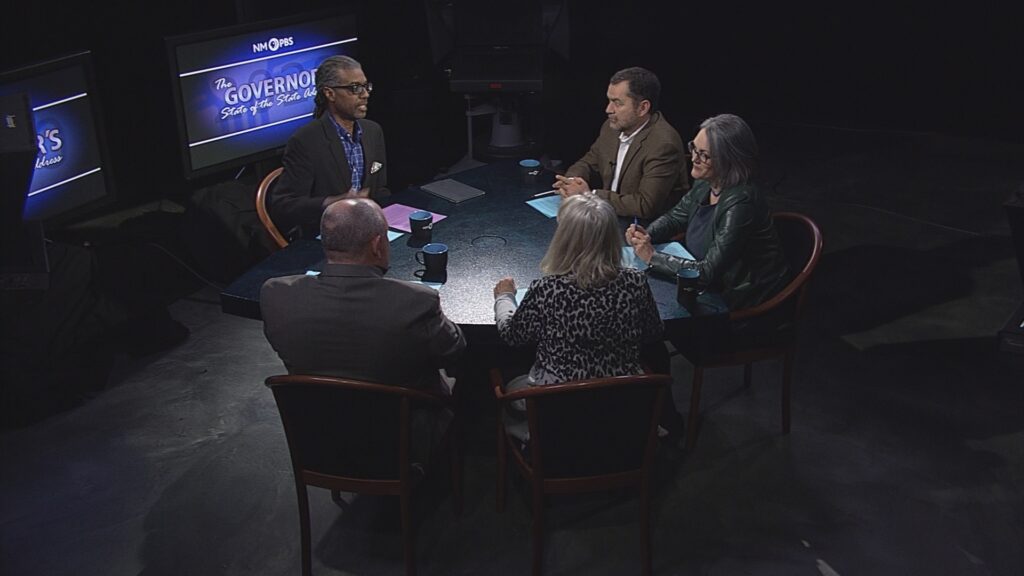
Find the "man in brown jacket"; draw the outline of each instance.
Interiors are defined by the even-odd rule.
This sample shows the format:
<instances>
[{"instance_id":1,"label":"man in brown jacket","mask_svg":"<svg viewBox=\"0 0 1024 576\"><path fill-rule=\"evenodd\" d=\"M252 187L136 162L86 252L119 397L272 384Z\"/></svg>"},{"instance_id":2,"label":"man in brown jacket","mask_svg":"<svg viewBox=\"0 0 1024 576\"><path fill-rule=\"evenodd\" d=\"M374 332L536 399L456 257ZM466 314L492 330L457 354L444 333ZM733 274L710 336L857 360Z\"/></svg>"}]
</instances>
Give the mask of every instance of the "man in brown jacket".
<instances>
[{"instance_id":1,"label":"man in brown jacket","mask_svg":"<svg viewBox=\"0 0 1024 576\"><path fill-rule=\"evenodd\" d=\"M608 105L605 111L608 118L587 154L569 168L564 176L557 176L554 186L563 196L591 192L610 202L619 216L634 216L651 220L666 211L678 201L689 187L687 160L688 156L678 133L657 109L660 92L660 83L656 75L644 68L632 67L617 72L611 77L607 93Z\"/></svg>"}]
</instances>

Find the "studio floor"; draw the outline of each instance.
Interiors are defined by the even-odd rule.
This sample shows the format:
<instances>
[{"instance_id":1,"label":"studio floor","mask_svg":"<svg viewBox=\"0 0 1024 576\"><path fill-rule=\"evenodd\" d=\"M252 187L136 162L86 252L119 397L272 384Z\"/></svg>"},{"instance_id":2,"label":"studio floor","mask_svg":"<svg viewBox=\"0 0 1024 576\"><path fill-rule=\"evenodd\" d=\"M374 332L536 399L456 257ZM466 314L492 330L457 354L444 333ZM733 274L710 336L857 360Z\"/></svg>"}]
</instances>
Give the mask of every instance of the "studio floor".
<instances>
[{"instance_id":1,"label":"studio floor","mask_svg":"<svg viewBox=\"0 0 1024 576\"><path fill-rule=\"evenodd\" d=\"M825 252L811 286L794 377L792 433L780 432L780 365L771 361L755 366L753 387L743 388L741 368L710 371L704 387L704 423L693 452L662 444L656 465L652 519L654 572L667 575L1017 575L1024 571L1024 355L1000 352L996 335L1024 297L1003 202L1024 187L1024 145L932 134L840 130L822 127L757 125L770 201L776 209L801 211L817 221L825 235ZM284 369L264 338L260 322L221 314L216 290L208 287L172 304L170 314L191 331L185 342L155 355L120 359L108 386L78 408L0 434L0 574L18 575L279 575L300 573L298 513L288 451L273 399L262 380ZM491 408L481 393L466 445L464 513L456 517L443 484L425 486L417 510L417 562L421 575L525 574L530 571L530 513L527 487L513 482L505 513L495 513L495 459ZM638 501L631 493L606 496L554 498L548 503L546 574L620 575L640 572ZM311 491L314 573L356 575L403 574L398 507L386 498L357 497L343 513L323 490ZM687 411L692 368L678 356L673 360L674 394L680 412Z\"/></svg>"}]
</instances>

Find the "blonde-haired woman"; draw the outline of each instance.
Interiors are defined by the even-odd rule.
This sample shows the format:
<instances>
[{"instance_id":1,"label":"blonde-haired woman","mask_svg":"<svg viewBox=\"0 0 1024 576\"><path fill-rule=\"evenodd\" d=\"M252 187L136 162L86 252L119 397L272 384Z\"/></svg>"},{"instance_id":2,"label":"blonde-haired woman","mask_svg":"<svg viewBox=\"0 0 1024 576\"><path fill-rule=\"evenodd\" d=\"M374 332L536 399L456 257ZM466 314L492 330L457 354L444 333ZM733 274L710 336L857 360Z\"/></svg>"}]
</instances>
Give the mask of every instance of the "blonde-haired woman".
<instances>
[{"instance_id":1,"label":"blonde-haired woman","mask_svg":"<svg viewBox=\"0 0 1024 576\"><path fill-rule=\"evenodd\" d=\"M514 346L537 343L536 359L528 373L509 382L506 389L511 391L530 385L542 385L589 378L606 377L641 373L640 353L642 344L660 340L663 328L645 273L621 266L621 234L614 209L609 203L590 193L564 198L558 214L558 226L541 266L544 277L534 281L518 307L515 300L516 286L512 278L501 279L494 288L496 325L502 341Z\"/></svg>"}]
</instances>

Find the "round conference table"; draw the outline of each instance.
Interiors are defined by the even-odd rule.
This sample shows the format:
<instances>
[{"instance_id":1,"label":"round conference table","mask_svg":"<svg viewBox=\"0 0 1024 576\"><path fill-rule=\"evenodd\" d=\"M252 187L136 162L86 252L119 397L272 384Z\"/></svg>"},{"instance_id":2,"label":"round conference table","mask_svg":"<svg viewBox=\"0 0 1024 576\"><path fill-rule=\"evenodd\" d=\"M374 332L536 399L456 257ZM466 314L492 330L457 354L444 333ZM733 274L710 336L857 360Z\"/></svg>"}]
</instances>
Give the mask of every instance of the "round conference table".
<instances>
[{"instance_id":1,"label":"round conference table","mask_svg":"<svg viewBox=\"0 0 1024 576\"><path fill-rule=\"evenodd\" d=\"M556 229L556 221L526 203L536 194L551 189L553 174L544 172L529 177L515 161L496 162L452 175L452 179L484 191L483 195L456 204L415 187L388 197L383 206L398 203L444 215L445 219L434 222L431 241L447 244L449 250L446 281L437 287L443 311L452 320L465 328L494 326L493 287L498 280L507 276L514 278L518 288L528 288L531 281L540 277L539 264ZM241 276L220 294L223 312L259 319L259 289L268 278L318 270L324 258L318 241L304 239L276 252ZM420 281L413 273L424 268L414 257L423 244L407 233L391 242L391 266L386 276L411 281ZM669 323L690 318L690 313L676 301L675 281L651 273L648 278L662 319ZM728 311L718 294L705 293L700 296L697 316L718 316ZM633 220L622 218L622 230Z\"/></svg>"}]
</instances>

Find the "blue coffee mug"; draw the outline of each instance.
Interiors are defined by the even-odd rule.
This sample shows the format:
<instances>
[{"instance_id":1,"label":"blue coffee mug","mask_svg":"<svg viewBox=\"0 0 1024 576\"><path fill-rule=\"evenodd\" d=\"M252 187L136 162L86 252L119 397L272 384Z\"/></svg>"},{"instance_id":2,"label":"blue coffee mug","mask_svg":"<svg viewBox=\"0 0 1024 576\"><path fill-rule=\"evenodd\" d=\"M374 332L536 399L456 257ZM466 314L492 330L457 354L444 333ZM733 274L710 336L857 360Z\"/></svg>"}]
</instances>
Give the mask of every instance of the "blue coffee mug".
<instances>
[{"instance_id":1,"label":"blue coffee mug","mask_svg":"<svg viewBox=\"0 0 1024 576\"><path fill-rule=\"evenodd\" d=\"M425 266L427 274L435 274L445 272L446 270L448 258L448 248L446 244L440 243L430 243L423 246L422 250L416 252L415 257L416 261Z\"/></svg>"},{"instance_id":2,"label":"blue coffee mug","mask_svg":"<svg viewBox=\"0 0 1024 576\"><path fill-rule=\"evenodd\" d=\"M414 237L422 240L429 241L432 229L432 219L433 215L428 211L421 210L413 212L409 215L410 229Z\"/></svg>"}]
</instances>

